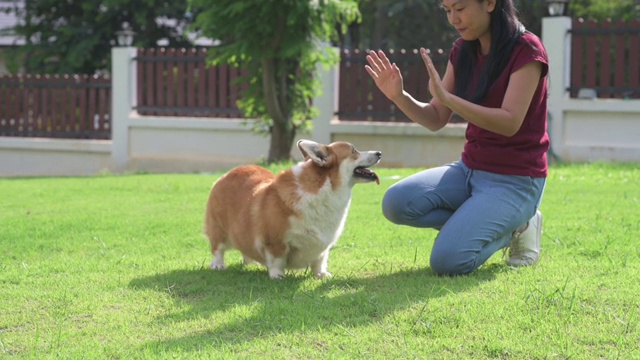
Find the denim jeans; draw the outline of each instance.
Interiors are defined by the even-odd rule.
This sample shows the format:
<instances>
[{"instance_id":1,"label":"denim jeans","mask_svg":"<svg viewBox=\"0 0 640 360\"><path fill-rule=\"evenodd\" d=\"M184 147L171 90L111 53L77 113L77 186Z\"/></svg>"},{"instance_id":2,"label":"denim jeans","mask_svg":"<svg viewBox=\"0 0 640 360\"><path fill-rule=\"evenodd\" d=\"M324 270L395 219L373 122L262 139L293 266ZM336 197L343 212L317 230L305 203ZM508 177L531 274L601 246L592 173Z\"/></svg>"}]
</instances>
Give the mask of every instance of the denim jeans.
<instances>
[{"instance_id":1,"label":"denim jeans","mask_svg":"<svg viewBox=\"0 0 640 360\"><path fill-rule=\"evenodd\" d=\"M447 165L422 171L399 181L388 189L383 198L382 207L384 216L393 223L423 228L440 229L433 246L430 261L432 269L437 273L443 275L453 275L466 274L475 270L490 258L494 253L510 244L512 232L527 222L535 213L541 201L546 179L523 176L503 175L484 171L469 169L461 160Z\"/></svg>"}]
</instances>

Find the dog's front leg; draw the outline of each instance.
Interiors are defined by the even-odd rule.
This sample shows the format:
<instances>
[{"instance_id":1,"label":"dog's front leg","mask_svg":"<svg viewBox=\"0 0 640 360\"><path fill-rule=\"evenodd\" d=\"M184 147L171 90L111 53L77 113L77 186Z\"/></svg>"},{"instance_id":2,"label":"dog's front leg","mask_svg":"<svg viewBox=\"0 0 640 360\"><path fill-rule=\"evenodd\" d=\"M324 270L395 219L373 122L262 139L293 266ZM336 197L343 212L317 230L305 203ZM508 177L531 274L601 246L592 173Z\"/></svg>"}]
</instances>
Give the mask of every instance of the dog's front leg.
<instances>
[{"instance_id":1,"label":"dog's front leg","mask_svg":"<svg viewBox=\"0 0 640 360\"><path fill-rule=\"evenodd\" d=\"M223 244L219 244L216 249L213 253L213 259L209 267L213 270L222 270L226 269L225 263L224 260L224 254L226 250L226 248Z\"/></svg>"},{"instance_id":2,"label":"dog's front leg","mask_svg":"<svg viewBox=\"0 0 640 360\"><path fill-rule=\"evenodd\" d=\"M329 252L328 248L326 251L321 254L319 258L311 263L311 269L313 274L316 279L330 278L332 275L331 273L327 272Z\"/></svg>"},{"instance_id":3,"label":"dog's front leg","mask_svg":"<svg viewBox=\"0 0 640 360\"><path fill-rule=\"evenodd\" d=\"M286 256L284 257L277 258L273 256L267 252L265 257L266 259L266 264L269 274L272 279L284 278L285 276L284 270L286 266L287 262Z\"/></svg>"}]
</instances>

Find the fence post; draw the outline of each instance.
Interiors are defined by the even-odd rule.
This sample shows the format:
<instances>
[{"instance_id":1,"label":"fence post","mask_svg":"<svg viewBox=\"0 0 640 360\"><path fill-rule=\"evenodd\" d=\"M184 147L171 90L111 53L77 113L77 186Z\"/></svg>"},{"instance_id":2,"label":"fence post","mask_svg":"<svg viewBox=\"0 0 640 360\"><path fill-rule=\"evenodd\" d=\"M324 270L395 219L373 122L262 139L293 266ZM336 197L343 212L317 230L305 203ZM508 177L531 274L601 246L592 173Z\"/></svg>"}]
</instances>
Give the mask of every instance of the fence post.
<instances>
[{"instance_id":1,"label":"fence post","mask_svg":"<svg viewBox=\"0 0 640 360\"><path fill-rule=\"evenodd\" d=\"M112 67L111 71L112 77L112 158L113 171L120 172L125 171L129 161L129 129L130 117L132 110L136 105L136 67L134 59L137 51L136 47L113 47L111 51L112 61Z\"/></svg>"},{"instance_id":2,"label":"fence post","mask_svg":"<svg viewBox=\"0 0 640 360\"><path fill-rule=\"evenodd\" d=\"M549 112L549 132L551 143L552 154L559 155L563 154L563 143L564 111L563 106L564 102L568 97L567 85L570 84L571 62L571 38L572 18L564 16L557 16L555 17L544 17L542 24L542 40L547 52L549 60L549 96L548 100Z\"/></svg>"},{"instance_id":3,"label":"fence post","mask_svg":"<svg viewBox=\"0 0 640 360\"><path fill-rule=\"evenodd\" d=\"M318 116L311 121L313 125L311 137L313 140L324 144L328 144L332 142L331 131L331 123L337 108L337 91L338 81L337 77L338 73L337 69L340 64L327 66L319 63L316 66L315 75L321 84L320 88L320 92L313 100L313 105L318 109ZM324 44L322 51L335 52L335 56L339 56L338 49Z\"/></svg>"}]
</instances>

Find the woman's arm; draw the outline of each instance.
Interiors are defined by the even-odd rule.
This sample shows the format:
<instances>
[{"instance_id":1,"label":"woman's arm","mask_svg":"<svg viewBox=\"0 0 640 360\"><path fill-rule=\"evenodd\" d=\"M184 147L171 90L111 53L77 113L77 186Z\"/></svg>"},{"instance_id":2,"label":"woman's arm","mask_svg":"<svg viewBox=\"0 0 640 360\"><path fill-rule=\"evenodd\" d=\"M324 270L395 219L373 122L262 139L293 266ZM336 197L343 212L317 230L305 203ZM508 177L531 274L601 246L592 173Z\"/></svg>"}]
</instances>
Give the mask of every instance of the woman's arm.
<instances>
[{"instance_id":1,"label":"woman's arm","mask_svg":"<svg viewBox=\"0 0 640 360\"><path fill-rule=\"evenodd\" d=\"M442 104L440 100L436 98L432 99L430 103L419 102L403 89L403 81L401 73L396 64L391 64L383 51L376 52L371 51L367 57L368 64L364 67L374 80L378 88L406 115L413 121L433 131L437 131L446 125L451 117L452 111ZM441 86L451 92L454 86L453 73L451 64L449 63L444 77L440 82Z\"/></svg>"},{"instance_id":2,"label":"woman's arm","mask_svg":"<svg viewBox=\"0 0 640 360\"><path fill-rule=\"evenodd\" d=\"M442 104L478 127L509 137L514 135L520 129L542 74L542 64L538 62L530 62L511 74L506 92L500 108L489 108L472 103L453 94L446 82L446 78L441 80L426 51L421 51L424 60L430 77L430 90L435 99L439 100Z\"/></svg>"}]
</instances>

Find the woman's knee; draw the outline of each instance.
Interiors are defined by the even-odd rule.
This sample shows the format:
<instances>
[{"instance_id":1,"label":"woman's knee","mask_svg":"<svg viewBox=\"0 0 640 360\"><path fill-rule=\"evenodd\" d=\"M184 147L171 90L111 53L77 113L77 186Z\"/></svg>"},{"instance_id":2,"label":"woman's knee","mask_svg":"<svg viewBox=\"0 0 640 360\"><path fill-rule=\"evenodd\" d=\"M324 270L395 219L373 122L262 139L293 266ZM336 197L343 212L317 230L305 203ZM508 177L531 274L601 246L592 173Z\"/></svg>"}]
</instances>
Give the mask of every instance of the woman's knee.
<instances>
[{"instance_id":1,"label":"woman's knee","mask_svg":"<svg viewBox=\"0 0 640 360\"><path fill-rule=\"evenodd\" d=\"M391 186L386 192L383 197L382 202L382 210L384 217L393 223L398 224L403 224L403 218L402 214L406 212L408 205L404 199L403 192L397 187Z\"/></svg>"}]
</instances>

